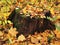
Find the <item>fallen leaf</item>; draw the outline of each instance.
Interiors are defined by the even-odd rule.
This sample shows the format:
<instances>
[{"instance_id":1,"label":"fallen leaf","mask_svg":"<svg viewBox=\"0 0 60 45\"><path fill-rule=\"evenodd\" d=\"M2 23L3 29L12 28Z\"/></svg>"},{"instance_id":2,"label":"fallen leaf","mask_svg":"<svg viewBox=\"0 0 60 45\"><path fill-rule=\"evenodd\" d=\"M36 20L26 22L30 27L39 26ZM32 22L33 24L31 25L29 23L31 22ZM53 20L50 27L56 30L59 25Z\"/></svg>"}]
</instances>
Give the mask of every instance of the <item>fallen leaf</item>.
<instances>
[{"instance_id":1,"label":"fallen leaf","mask_svg":"<svg viewBox=\"0 0 60 45\"><path fill-rule=\"evenodd\" d=\"M18 38L18 41L22 41L26 40L24 35L21 34Z\"/></svg>"},{"instance_id":2,"label":"fallen leaf","mask_svg":"<svg viewBox=\"0 0 60 45\"><path fill-rule=\"evenodd\" d=\"M17 36L16 35L18 32L17 33L16 28L12 28L12 26L9 31L7 32L13 36Z\"/></svg>"}]
</instances>

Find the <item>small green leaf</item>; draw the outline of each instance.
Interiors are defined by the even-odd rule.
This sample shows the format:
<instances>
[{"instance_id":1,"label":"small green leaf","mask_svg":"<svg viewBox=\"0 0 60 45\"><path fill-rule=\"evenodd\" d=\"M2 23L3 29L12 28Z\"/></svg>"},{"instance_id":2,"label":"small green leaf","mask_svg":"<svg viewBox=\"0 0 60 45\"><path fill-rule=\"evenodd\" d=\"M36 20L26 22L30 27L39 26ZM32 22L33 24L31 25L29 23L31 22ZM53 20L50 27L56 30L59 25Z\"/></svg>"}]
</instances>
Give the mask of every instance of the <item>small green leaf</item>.
<instances>
[{"instance_id":1,"label":"small green leaf","mask_svg":"<svg viewBox=\"0 0 60 45\"><path fill-rule=\"evenodd\" d=\"M19 14L20 9L18 6L15 10L17 14L18 12Z\"/></svg>"}]
</instances>

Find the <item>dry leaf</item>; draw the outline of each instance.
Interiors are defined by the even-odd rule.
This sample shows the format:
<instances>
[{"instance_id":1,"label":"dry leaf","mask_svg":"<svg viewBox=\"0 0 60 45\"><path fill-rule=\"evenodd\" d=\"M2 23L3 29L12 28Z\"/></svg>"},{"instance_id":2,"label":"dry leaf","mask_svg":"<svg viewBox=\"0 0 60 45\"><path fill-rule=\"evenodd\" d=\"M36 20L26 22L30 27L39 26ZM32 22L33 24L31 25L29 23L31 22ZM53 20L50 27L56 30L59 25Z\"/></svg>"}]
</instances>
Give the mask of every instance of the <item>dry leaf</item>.
<instances>
[{"instance_id":1,"label":"dry leaf","mask_svg":"<svg viewBox=\"0 0 60 45\"><path fill-rule=\"evenodd\" d=\"M60 31L59 30L55 30L54 33L55 33L57 38L60 38Z\"/></svg>"},{"instance_id":2,"label":"dry leaf","mask_svg":"<svg viewBox=\"0 0 60 45\"><path fill-rule=\"evenodd\" d=\"M38 41L35 37L31 37L31 42L34 43L38 43Z\"/></svg>"},{"instance_id":3,"label":"dry leaf","mask_svg":"<svg viewBox=\"0 0 60 45\"><path fill-rule=\"evenodd\" d=\"M7 32L13 36L17 36L16 35L18 32L17 33L16 28L12 28L12 26L9 31Z\"/></svg>"},{"instance_id":4,"label":"dry leaf","mask_svg":"<svg viewBox=\"0 0 60 45\"><path fill-rule=\"evenodd\" d=\"M24 35L21 34L18 38L18 41L22 41L26 40Z\"/></svg>"},{"instance_id":5,"label":"dry leaf","mask_svg":"<svg viewBox=\"0 0 60 45\"><path fill-rule=\"evenodd\" d=\"M31 43L30 43L27 45L36 45Z\"/></svg>"},{"instance_id":6,"label":"dry leaf","mask_svg":"<svg viewBox=\"0 0 60 45\"><path fill-rule=\"evenodd\" d=\"M51 8L50 10L52 15L53 14L54 16L54 8Z\"/></svg>"},{"instance_id":7,"label":"dry leaf","mask_svg":"<svg viewBox=\"0 0 60 45\"><path fill-rule=\"evenodd\" d=\"M0 31L0 36L3 36L3 32Z\"/></svg>"}]
</instances>

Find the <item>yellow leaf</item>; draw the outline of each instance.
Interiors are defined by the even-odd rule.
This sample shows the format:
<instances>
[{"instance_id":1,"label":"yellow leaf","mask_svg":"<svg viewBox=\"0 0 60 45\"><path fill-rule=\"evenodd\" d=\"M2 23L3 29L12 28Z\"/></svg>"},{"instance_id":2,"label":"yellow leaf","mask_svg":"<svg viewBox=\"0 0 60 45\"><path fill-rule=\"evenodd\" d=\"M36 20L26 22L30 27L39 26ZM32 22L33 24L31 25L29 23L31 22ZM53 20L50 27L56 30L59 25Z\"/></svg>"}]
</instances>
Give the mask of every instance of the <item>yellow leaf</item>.
<instances>
[{"instance_id":1,"label":"yellow leaf","mask_svg":"<svg viewBox=\"0 0 60 45\"><path fill-rule=\"evenodd\" d=\"M25 13L27 13L26 8L26 6L23 10L23 13L27 14Z\"/></svg>"},{"instance_id":2,"label":"yellow leaf","mask_svg":"<svg viewBox=\"0 0 60 45\"><path fill-rule=\"evenodd\" d=\"M29 45L34 45L36 44L29 43Z\"/></svg>"},{"instance_id":3,"label":"yellow leaf","mask_svg":"<svg viewBox=\"0 0 60 45\"><path fill-rule=\"evenodd\" d=\"M7 20L5 20L5 24L7 24Z\"/></svg>"},{"instance_id":4,"label":"yellow leaf","mask_svg":"<svg viewBox=\"0 0 60 45\"><path fill-rule=\"evenodd\" d=\"M34 43L38 43L38 41L35 37L31 37L31 42Z\"/></svg>"},{"instance_id":5,"label":"yellow leaf","mask_svg":"<svg viewBox=\"0 0 60 45\"><path fill-rule=\"evenodd\" d=\"M2 21L0 21L0 26L2 23Z\"/></svg>"},{"instance_id":6,"label":"yellow leaf","mask_svg":"<svg viewBox=\"0 0 60 45\"><path fill-rule=\"evenodd\" d=\"M57 6L60 7L60 4Z\"/></svg>"},{"instance_id":7,"label":"yellow leaf","mask_svg":"<svg viewBox=\"0 0 60 45\"><path fill-rule=\"evenodd\" d=\"M5 25L5 22L3 22L3 25Z\"/></svg>"},{"instance_id":8,"label":"yellow leaf","mask_svg":"<svg viewBox=\"0 0 60 45\"><path fill-rule=\"evenodd\" d=\"M8 22L9 24L13 24L12 23L9 19Z\"/></svg>"},{"instance_id":9,"label":"yellow leaf","mask_svg":"<svg viewBox=\"0 0 60 45\"><path fill-rule=\"evenodd\" d=\"M37 0L30 0L30 1L33 5L36 1Z\"/></svg>"},{"instance_id":10,"label":"yellow leaf","mask_svg":"<svg viewBox=\"0 0 60 45\"><path fill-rule=\"evenodd\" d=\"M12 26L8 32L11 36L16 36L16 35L18 32L17 33L16 28L12 28Z\"/></svg>"},{"instance_id":11,"label":"yellow leaf","mask_svg":"<svg viewBox=\"0 0 60 45\"><path fill-rule=\"evenodd\" d=\"M50 10L53 15L54 15L54 8L51 8Z\"/></svg>"},{"instance_id":12,"label":"yellow leaf","mask_svg":"<svg viewBox=\"0 0 60 45\"><path fill-rule=\"evenodd\" d=\"M18 38L18 41L24 41L25 40L25 36L24 35L20 35Z\"/></svg>"},{"instance_id":13,"label":"yellow leaf","mask_svg":"<svg viewBox=\"0 0 60 45\"><path fill-rule=\"evenodd\" d=\"M4 33L0 31L0 36L4 35L2 34Z\"/></svg>"},{"instance_id":14,"label":"yellow leaf","mask_svg":"<svg viewBox=\"0 0 60 45\"><path fill-rule=\"evenodd\" d=\"M60 19L60 15L59 16L58 14L57 19Z\"/></svg>"}]
</instances>

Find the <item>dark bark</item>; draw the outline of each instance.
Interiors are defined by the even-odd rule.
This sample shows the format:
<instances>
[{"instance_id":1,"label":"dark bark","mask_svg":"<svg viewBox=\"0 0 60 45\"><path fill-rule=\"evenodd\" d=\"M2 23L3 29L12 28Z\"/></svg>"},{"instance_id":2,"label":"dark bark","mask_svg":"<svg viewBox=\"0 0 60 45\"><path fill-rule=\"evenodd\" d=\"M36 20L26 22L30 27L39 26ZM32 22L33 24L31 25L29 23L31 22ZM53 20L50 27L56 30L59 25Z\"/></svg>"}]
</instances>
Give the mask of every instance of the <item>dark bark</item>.
<instances>
[{"instance_id":1,"label":"dark bark","mask_svg":"<svg viewBox=\"0 0 60 45\"><path fill-rule=\"evenodd\" d=\"M24 14L17 14L13 13L15 14L10 15L8 19L12 21L14 26L15 28L16 26L18 33L19 31L18 35L22 34L26 36L28 36L30 34L35 34L33 33L37 32L40 33L38 32L43 32L48 29L49 30L55 30L55 26L53 22L50 20L46 18L39 18L37 19L33 17L34 18L31 18L28 16L25 17Z\"/></svg>"}]
</instances>

